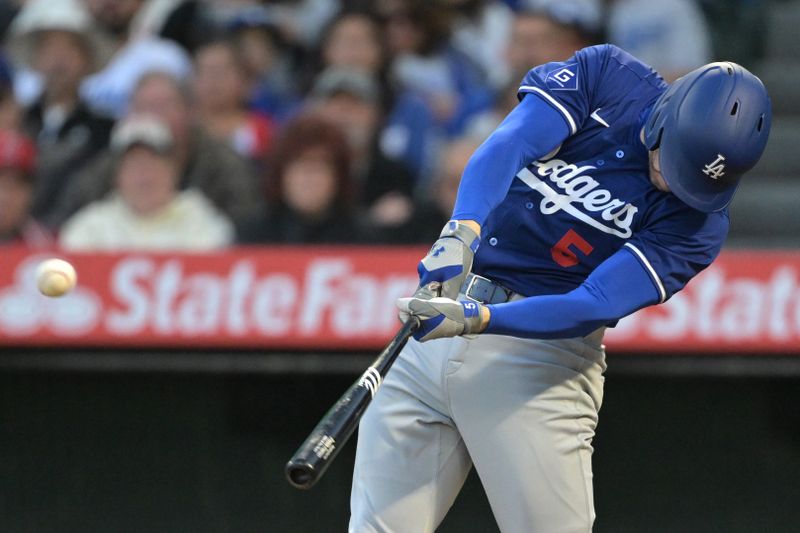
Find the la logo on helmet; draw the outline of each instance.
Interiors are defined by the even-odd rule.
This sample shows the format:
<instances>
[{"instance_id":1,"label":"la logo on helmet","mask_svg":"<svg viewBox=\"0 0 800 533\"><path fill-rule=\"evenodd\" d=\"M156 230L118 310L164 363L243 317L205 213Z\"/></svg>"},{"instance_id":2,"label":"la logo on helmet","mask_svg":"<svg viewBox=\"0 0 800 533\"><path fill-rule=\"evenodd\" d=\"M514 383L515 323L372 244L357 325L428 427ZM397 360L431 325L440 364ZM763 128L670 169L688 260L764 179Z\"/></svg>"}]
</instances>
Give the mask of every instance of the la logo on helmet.
<instances>
[{"instance_id":1,"label":"la logo on helmet","mask_svg":"<svg viewBox=\"0 0 800 533\"><path fill-rule=\"evenodd\" d=\"M713 179L718 179L724 175L725 165L723 162L725 161L725 157L721 154L717 154L717 158L709 164L705 165L703 169L703 173L704 173Z\"/></svg>"}]
</instances>

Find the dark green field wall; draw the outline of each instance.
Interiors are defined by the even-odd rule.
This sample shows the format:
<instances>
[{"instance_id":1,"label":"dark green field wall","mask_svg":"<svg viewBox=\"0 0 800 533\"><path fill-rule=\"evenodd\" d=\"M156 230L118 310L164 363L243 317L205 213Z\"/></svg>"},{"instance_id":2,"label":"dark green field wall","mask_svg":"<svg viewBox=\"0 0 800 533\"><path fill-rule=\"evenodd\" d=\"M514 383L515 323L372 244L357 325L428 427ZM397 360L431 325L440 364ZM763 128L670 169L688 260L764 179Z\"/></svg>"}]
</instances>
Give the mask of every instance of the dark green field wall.
<instances>
[{"instance_id":1,"label":"dark green field wall","mask_svg":"<svg viewBox=\"0 0 800 533\"><path fill-rule=\"evenodd\" d=\"M323 412L352 380L344 376L242 376L5 371L0 376L0 532L346 532L353 443L349 445L313 492L300 492L287 486L281 467ZM744 379L615 377L609 374L594 458L598 532L797 532L800 528L800 379ZM473 474L440 532L497 532L477 478Z\"/></svg>"}]
</instances>

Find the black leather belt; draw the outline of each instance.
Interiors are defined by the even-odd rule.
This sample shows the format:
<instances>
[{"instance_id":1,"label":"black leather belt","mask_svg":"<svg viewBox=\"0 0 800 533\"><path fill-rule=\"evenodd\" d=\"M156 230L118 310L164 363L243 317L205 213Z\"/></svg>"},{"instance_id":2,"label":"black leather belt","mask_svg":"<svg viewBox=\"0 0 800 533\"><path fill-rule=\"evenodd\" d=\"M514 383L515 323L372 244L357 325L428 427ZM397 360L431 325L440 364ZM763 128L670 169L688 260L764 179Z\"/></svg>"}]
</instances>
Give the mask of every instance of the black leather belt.
<instances>
[{"instance_id":1,"label":"black leather belt","mask_svg":"<svg viewBox=\"0 0 800 533\"><path fill-rule=\"evenodd\" d=\"M513 291L504 287L497 283L484 277L470 273L465 280L462 290L463 294L468 298L484 304L497 304L506 302L520 296Z\"/></svg>"}]
</instances>

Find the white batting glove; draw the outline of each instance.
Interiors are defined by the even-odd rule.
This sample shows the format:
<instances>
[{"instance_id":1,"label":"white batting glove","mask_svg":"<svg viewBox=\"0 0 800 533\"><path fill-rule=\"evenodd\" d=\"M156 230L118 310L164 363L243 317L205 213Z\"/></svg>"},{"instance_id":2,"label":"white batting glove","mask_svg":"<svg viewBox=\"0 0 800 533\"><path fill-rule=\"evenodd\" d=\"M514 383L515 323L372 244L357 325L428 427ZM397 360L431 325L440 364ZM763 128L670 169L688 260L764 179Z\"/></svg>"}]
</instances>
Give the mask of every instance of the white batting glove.
<instances>
[{"instance_id":1,"label":"white batting glove","mask_svg":"<svg viewBox=\"0 0 800 533\"><path fill-rule=\"evenodd\" d=\"M420 318L420 326L414 334L414 338L422 342L438 338L479 333L484 329L482 314L482 304L475 302L461 302L442 297L436 297L429 299L412 297L397 299L397 306L400 311L401 320L407 321L410 315Z\"/></svg>"},{"instance_id":2,"label":"white batting glove","mask_svg":"<svg viewBox=\"0 0 800 533\"><path fill-rule=\"evenodd\" d=\"M429 252L418 265L418 271L420 279L419 287L414 297L427 298L438 296L453 299L457 297L467 275L471 271L474 254L478 247L480 240L478 234L466 225L455 220L450 220L442 231L438 240L434 243Z\"/></svg>"}]
</instances>

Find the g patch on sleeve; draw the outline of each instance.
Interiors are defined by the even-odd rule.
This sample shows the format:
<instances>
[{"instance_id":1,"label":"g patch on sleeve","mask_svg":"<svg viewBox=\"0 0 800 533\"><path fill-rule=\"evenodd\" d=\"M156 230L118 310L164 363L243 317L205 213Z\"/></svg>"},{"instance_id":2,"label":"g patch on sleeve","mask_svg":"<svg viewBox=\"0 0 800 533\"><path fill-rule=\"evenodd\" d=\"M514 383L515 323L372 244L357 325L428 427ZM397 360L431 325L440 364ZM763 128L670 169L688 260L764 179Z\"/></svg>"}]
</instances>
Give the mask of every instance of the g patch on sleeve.
<instances>
[{"instance_id":1,"label":"g patch on sleeve","mask_svg":"<svg viewBox=\"0 0 800 533\"><path fill-rule=\"evenodd\" d=\"M573 62L560 66L546 74L545 83L548 89L555 91L574 91L578 89L578 64Z\"/></svg>"}]
</instances>

